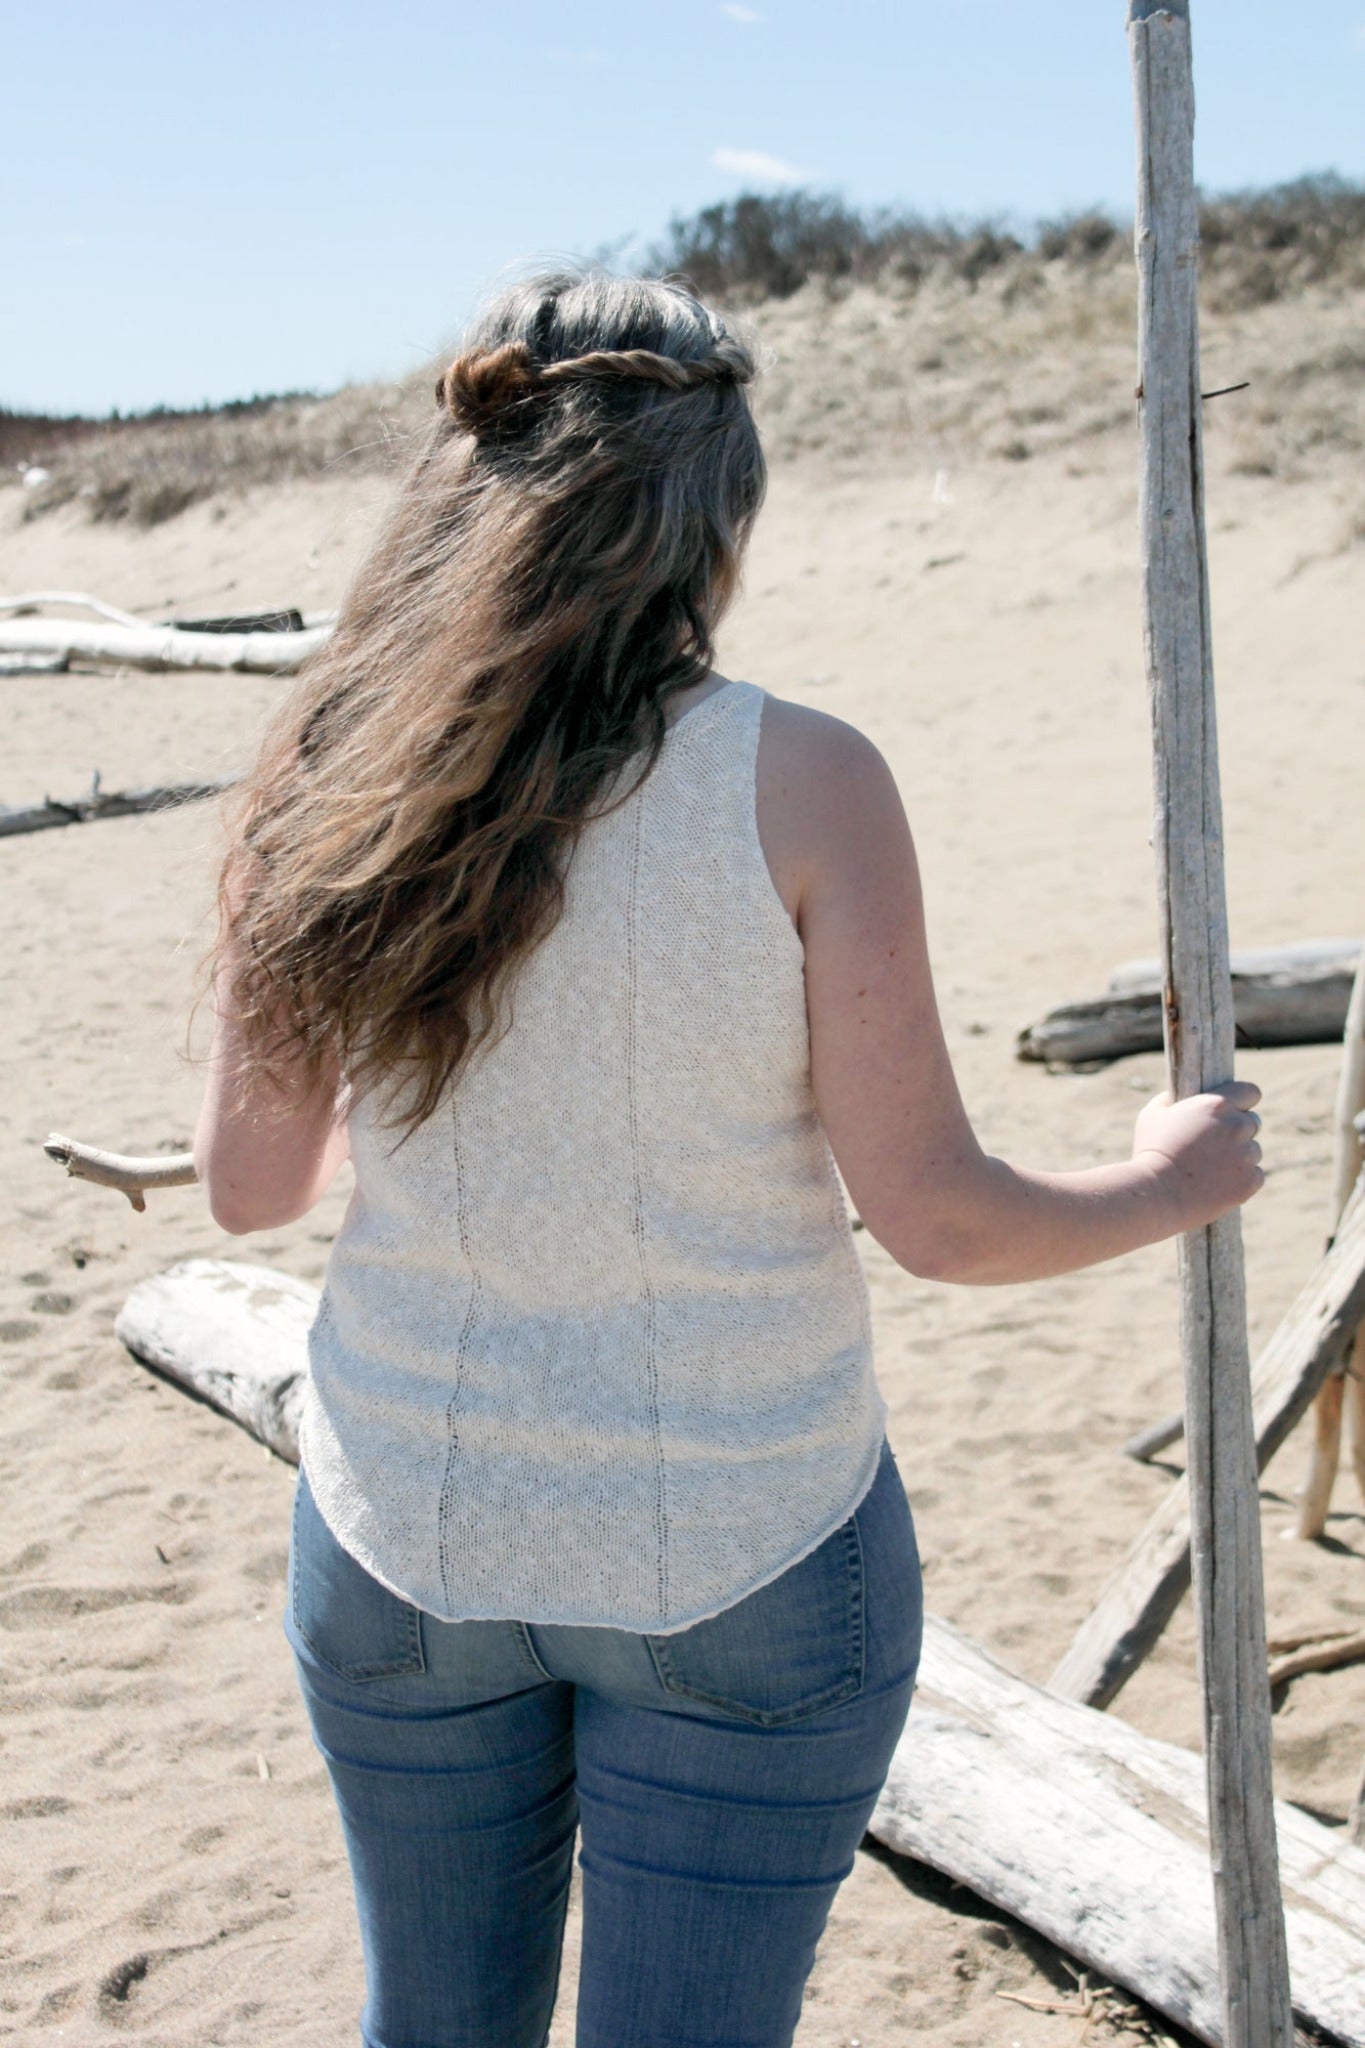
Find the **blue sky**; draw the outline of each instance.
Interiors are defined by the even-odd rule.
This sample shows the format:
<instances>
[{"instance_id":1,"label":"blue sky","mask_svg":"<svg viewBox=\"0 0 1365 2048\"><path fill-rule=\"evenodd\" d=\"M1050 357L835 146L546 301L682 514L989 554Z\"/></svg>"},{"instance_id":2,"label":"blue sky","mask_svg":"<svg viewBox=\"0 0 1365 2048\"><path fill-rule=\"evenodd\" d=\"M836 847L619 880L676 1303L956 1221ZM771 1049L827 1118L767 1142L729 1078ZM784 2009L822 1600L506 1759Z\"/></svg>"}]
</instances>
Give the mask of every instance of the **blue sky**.
<instances>
[{"instance_id":1,"label":"blue sky","mask_svg":"<svg viewBox=\"0 0 1365 2048\"><path fill-rule=\"evenodd\" d=\"M768 0L752 6L704 0L582 0L578 5L415 0L237 0L225 7L166 0L0 0L0 193L0 405L68 411L183 404L407 371L458 331L477 297L507 265L656 236L671 214L794 179L860 203L1027 219L1097 203L1129 211L1132 143L1123 0ZM1318 169L1365 178L1365 0L1193 0L1198 107L1197 174L1210 190L1266 183Z\"/></svg>"}]
</instances>

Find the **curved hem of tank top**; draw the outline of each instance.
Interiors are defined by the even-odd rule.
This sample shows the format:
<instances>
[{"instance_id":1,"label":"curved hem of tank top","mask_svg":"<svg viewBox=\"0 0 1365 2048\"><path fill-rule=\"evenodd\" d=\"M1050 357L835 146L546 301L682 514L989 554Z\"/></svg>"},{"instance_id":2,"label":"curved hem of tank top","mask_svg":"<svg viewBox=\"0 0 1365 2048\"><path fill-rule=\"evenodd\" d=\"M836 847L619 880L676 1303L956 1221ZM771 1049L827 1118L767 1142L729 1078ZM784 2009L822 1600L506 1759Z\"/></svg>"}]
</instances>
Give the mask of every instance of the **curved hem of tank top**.
<instances>
[{"instance_id":1,"label":"curved hem of tank top","mask_svg":"<svg viewBox=\"0 0 1365 2048\"><path fill-rule=\"evenodd\" d=\"M804 1542L778 1565L745 1585L739 1592L720 1603L667 1626L645 1628L625 1627L623 1632L654 1636L671 1636L713 1619L774 1582L811 1555L857 1513L876 1481L887 1440L884 1425L871 1459L870 1467L861 1478L850 1499L816 1535ZM622 1627L619 1623L590 1625Z\"/></svg>"},{"instance_id":2,"label":"curved hem of tank top","mask_svg":"<svg viewBox=\"0 0 1365 2048\"><path fill-rule=\"evenodd\" d=\"M374 1561L359 1555L338 1533L319 1501L312 1477L307 1473L306 1455L300 1459L300 1471L306 1475L319 1513L335 1541L365 1571L396 1598L438 1622L454 1626L464 1622L508 1622L533 1627L562 1627L606 1629L643 1636L672 1636L718 1616L758 1592L806 1559L858 1512L876 1480L887 1440L884 1425L869 1463L847 1503L811 1537L789 1555L724 1600L664 1626L627 1623L613 1619L586 1620L556 1615L499 1611L475 1611L451 1616L423 1603L379 1571ZM883 1426L887 1413L883 1406Z\"/></svg>"}]
</instances>

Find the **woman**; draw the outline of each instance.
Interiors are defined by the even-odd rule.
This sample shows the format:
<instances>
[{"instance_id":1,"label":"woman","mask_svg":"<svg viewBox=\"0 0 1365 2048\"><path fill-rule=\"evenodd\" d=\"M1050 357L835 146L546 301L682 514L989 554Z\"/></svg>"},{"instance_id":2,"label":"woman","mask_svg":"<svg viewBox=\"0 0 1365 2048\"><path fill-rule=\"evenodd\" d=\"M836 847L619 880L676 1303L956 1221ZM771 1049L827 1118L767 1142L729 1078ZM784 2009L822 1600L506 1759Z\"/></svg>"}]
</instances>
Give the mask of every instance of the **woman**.
<instances>
[{"instance_id":1,"label":"woman","mask_svg":"<svg viewBox=\"0 0 1365 2048\"><path fill-rule=\"evenodd\" d=\"M856 731L713 672L712 648L765 487L744 345L679 286L579 275L538 278L495 301L439 385L436 422L341 618L257 766L223 877L215 1049L195 1154L217 1221L238 1233L292 1221L320 1198L349 1149L357 1177L314 1331L287 1624L316 1738L330 1768L354 1876L369 1988L361 2029L370 2048L533 2048L550 2027L575 1831L581 1827L584 1925L578 2048L763 2048L791 2040L817 1940L876 1800L910 1701L922 1622L915 1541L873 1377L867 1303L834 1164L872 1235L912 1274L981 1284L1060 1274L1209 1221L1260 1186L1251 1086L1143 1109L1130 1161L1064 1174L1025 1171L982 1153L959 1100L935 1008L911 838L889 770Z\"/></svg>"}]
</instances>

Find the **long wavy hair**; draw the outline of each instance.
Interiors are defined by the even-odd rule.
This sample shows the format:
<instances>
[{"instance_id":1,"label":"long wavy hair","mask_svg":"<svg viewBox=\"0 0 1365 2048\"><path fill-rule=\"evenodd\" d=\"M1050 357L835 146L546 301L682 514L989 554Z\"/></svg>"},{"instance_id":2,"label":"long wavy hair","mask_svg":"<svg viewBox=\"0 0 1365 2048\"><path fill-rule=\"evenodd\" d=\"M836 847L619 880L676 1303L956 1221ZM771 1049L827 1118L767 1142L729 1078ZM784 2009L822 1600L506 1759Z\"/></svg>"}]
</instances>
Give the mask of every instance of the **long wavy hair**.
<instances>
[{"instance_id":1,"label":"long wavy hair","mask_svg":"<svg viewBox=\"0 0 1365 2048\"><path fill-rule=\"evenodd\" d=\"M243 1026L246 1082L263 1070L316 1082L336 1063L357 1095L380 1090L385 1118L406 1132L424 1120L472 1052L508 1027L515 971L561 916L568 860L587 821L640 786L663 745L668 700L709 673L716 625L736 590L741 556L765 489L765 467L745 388L755 371L749 349L680 285L578 273L532 278L491 302L436 387L437 417L343 606L336 629L277 718L249 781L219 888L218 991Z\"/></svg>"}]
</instances>

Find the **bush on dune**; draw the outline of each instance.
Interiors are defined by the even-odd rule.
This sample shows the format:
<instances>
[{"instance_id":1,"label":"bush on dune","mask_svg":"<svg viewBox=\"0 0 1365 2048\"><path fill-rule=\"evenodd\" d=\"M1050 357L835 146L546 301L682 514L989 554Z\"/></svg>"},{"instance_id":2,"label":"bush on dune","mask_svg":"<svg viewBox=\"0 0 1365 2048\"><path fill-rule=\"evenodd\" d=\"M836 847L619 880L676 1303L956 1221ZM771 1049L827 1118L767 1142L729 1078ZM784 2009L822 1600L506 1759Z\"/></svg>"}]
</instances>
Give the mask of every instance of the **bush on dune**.
<instances>
[{"instance_id":1,"label":"bush on dune","mask_svg":"<svg viewBox=\"0 0 1365 2048\"><path fill-rule=\"evenodd\" d=\"M1043 263L1092 264L1100 259L1128 260L1129 230L1099 210L1089 210L1018 232L997 221L935 221L889 209L864 214L833 195L794 191L768 196L748 194L671 222L666 238L648 252L647 269L688 277L702 294L729 301L753 303L790 296L810 281L896 282L914 287L934 274L973 285L991 270L1030 255ZM1305 178L1260 192L1236 193L1200 202L1204 273L1245 304L1258 304L1286 289L1335 279L1354 286L1365 282L1365 189L1330 174Z\"/></svg>"}]
</instances>

